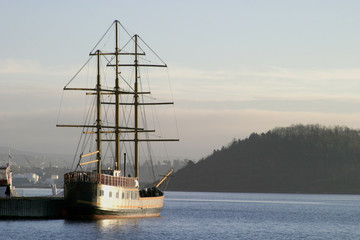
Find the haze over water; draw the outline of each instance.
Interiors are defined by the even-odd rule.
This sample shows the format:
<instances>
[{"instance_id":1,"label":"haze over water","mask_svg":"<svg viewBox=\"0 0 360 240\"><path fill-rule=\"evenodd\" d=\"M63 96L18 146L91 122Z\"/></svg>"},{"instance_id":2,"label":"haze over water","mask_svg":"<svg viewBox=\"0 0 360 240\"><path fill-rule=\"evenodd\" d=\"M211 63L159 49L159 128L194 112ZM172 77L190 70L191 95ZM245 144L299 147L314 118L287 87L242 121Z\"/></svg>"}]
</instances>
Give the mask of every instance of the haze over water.
<instances>
[{"instance_id":1,"label":"haze over water","mask_svg":"<svg viewBox=\"0 0 360 240\"><path fill-rule=\"evenodd\" d=\"M26 151L74 154L79 132L55 128L64 86L86 61L88 54L111 23L118 18L130 32L139 34L168 65L181 141L176 144L169 144L169 156L175 158L197 160L228 143L234 138L246 138L253 132L261 133L277 127L284 127L294 124L345 125L351 128L360 128L360 92L359 45L360 39L359 22L360 2L355 0L335 1L235 0L215 1L100 1L56 1L0 1L0 28L3 34L0 40L1 51L0 62L0 145ZM150 78L162 84L168 83L168 78ZM66 114L70 119L75 114L69 110Z\"/></svg>"}]
</instances>

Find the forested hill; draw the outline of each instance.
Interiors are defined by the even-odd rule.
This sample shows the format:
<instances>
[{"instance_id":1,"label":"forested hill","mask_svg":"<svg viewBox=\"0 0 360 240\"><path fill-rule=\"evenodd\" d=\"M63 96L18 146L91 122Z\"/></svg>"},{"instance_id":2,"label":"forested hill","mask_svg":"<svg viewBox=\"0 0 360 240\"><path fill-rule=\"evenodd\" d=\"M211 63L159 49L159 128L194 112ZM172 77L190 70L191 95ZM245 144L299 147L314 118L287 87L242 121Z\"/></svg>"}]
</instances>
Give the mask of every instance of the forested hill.
<instances>
[{"instance_id":1,"label":"forested hill","mask_svg":"<svg viewBox=\"0 0 360 240\"><path fill-rule=\"evenodd\" d=\"M360 131L342 127L325 128L319 125L295 125L287 128L277 128L262 134L253 133L246 139L236 141L220 150L214 150L213 154L195 164L191 162L184 168L177 172L170 180L167 190L194 191L254 192L303 193L360 193Z\"/></svg>"}]
</instances>

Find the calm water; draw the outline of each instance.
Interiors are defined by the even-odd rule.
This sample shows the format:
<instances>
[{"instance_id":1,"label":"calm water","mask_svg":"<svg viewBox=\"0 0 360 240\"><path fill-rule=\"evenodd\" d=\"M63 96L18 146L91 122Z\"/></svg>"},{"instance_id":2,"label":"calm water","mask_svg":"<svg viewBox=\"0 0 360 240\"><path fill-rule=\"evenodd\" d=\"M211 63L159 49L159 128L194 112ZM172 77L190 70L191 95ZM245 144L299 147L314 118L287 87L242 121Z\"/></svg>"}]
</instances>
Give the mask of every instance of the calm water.
<instances>
[{"instance_id":1,"label":"calm water","mask_svg":"<svg viewBox=\"0 0 360 240\"><path fill-rule=\"evenodd\" d=\"M162 217L149 219L110 220L88 221L42 220L24 220L0 221L0 227L3 231L0 239L282 239L360 239L360 195L317 195L295 194L259 194L237 193L200 193L178 192L167 192L166 205L162 213Z\"/></svg>"}]
</instances>

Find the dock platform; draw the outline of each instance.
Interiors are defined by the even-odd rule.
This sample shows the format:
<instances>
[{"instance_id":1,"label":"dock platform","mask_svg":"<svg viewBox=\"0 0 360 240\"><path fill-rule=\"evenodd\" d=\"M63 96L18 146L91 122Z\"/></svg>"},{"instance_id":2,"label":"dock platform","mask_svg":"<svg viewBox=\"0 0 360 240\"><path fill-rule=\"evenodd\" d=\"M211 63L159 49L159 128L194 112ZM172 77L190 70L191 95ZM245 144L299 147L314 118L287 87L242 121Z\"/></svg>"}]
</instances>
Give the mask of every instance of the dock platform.
<instances>
[{"instance_id":1,"label":"dock platform","mask_svg":"<svg viewBox=\"0 0 360 240\"><path fill-rule=\"evenodd\" d=\"M64 204L64 197L14 197L9 199L5 198L0 198L0 219L60 219L64 218L63 214Z\"/></svg>"}]
</instances>

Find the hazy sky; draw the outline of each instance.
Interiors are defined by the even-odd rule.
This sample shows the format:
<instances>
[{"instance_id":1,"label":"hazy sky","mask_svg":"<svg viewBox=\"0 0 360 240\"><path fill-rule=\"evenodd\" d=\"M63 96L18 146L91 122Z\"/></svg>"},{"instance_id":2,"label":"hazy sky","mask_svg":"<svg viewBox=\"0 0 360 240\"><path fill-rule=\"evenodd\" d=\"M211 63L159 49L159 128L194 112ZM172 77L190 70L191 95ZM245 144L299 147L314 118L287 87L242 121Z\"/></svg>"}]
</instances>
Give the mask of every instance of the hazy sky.
<instances>
[{"instance_id":1,"label":"hazy sky","mask_svg":"<svg viewBox=\"0 0 360 240\"><path fill-rule=\"evenodd\" d=\"M244 138L253 132L259 133L278 127L298 124L346 125L352 128L360 128L360 1L312 1L243 0L201 1L27 1L0 1L0 145L35 152L60 153L74 153L77 137L68 130L56 128L57 118L64 86L86 60L91 49L113 21L117 18L130 32L139 34L161 57L168 64L181 142L168 144L168 154L173 157L197 160L235 139Z\"/></svg>"}]
</instances>

